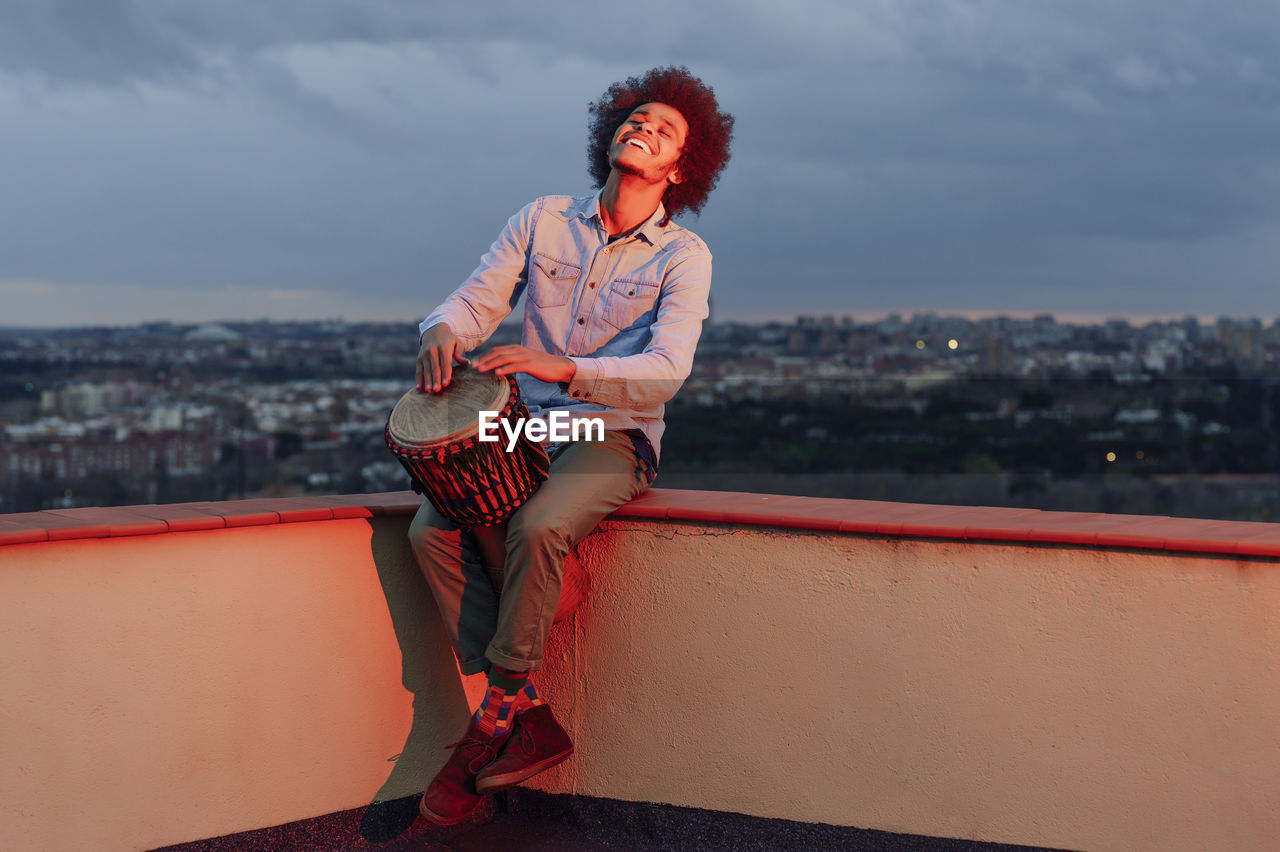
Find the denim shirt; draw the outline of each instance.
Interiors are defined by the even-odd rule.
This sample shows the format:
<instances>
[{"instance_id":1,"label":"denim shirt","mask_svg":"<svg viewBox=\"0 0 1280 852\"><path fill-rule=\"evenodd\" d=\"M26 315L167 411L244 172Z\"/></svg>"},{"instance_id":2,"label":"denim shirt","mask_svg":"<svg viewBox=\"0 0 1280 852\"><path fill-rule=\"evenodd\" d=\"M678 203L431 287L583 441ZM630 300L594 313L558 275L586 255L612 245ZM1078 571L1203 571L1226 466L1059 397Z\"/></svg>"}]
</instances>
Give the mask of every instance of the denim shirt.
<instances>
[{"instance_id":1,"label":"denim shirt","mask_svg":"<svg viewBox=\"0 0 1280 852\"><path fill-rule=\"evenodd\" d=\"M466 282L420 324L420 334L439 322L446 322L468 351L482 345L527 291L521 342L531 348L570 358L577 370L569 383L547 383L522 373L516 376L522 397L534 417L562 409L577 417L601 418L606 429L640 429L658 453L663 429L664 402L671 399L688 376L703 320L707 317L712 257L705 243L692 232L666 219L663 206L630 234L611 242L599 214L599 194L585 197L551 196L539 198L514 215Z\"/></svg>"}]
</instances>

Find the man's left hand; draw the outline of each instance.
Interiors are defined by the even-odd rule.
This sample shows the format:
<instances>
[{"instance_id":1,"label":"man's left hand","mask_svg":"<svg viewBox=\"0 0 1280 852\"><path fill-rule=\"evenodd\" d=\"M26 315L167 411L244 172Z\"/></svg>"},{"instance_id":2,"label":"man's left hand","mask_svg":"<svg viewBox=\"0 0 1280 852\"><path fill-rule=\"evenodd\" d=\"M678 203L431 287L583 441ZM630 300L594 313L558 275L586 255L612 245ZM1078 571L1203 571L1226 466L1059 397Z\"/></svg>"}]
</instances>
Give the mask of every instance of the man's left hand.
<instances>
[{"instance_id":1,"label":"man's left hand","mask_svg":"<svg viewBox=\"0 0 1280 852\"><path fill-rule=\"evenodd\" d=\"M491 371L500 376L518 372L526 373L535 378L548 382L569 382L576 373L576 365L568 358L539 351L520 345L505 345L498 346L478 357L473 357L472 365L477 369L483 371Z\"/></svg>"}]
</instances>

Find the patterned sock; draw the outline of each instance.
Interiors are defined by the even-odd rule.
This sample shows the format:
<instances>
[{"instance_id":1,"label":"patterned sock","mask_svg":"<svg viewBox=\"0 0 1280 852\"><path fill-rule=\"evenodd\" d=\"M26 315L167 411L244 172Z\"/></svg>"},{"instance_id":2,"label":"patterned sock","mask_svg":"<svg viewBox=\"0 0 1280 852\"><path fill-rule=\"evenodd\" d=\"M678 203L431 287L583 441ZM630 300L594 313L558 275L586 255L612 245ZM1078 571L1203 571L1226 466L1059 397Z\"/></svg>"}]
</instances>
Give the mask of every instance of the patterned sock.
<instances>
[{"instance_id":1,"label":"patterned sock","mask_svg":"<svg viewBox=\"0 0 1280 852\"><path fill-rule=\"evenodd\" d=\"M526 684L520 691L517 697L514 709L517 716L531 709L544 703L540 697L533 683L532 677L529 677Z\"/></svg>"},{"instance_id":2,"label":"patterned sock","mask_svg":"<svg viewBox=\"0 0 1280 852\"><path fill-rule=\"evenodd\" d=\"M516 702L528 683L528 672L513 672L493 665L488 674L489 688L475 715L477 727L482 734L491 737L496 737L506 732L514 720Z\"/></svg>"}]
</instances>

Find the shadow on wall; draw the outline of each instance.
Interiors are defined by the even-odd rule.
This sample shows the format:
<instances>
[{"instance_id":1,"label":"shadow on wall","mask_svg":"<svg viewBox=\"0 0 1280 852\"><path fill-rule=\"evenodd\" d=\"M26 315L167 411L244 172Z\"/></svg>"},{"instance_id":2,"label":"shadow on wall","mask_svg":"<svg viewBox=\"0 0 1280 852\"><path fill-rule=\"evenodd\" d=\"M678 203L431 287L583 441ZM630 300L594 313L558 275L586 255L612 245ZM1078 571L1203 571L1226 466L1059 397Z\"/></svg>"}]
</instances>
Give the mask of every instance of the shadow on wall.
<instances>
[{"instance_id":1,"label":"shadow on wall","mask_svg":"<svg viewBox=\"0 0 1280 852\"><path fill-rule=\"evenodd\" d=\"M360 830L364 839L382 843L405 832L417 816L416 797L448 758L445 746L453 742L465 728L470 709L445 629L428 586L417 565L407 541L408 518L374 518L369 521L371 528L371 551L401 653L403 686L413 695L413 720L406 740L387 779L363 814Z\"/></svg>"},{"instance_id":2,"label":"shadow on wall","mask_svg":"<svg viewBox=\"0 0 1280 852\"><path fill-rule=\"evenodd\" d=\"M465 729L471 708L451 645L431 591L417 564L407 538L409 518L371 518L371 551L402 657L402 684L414 696L412 728L389 776L361 817L361 835L368 841L386 842L405 832L418 816L417 797L448 758L447 745L454 743ZM574 636L574 615L589 593L590 577L572 548L565 559L561 598L547 645L547 658L568 659ZM463 554L476 576L488 576L496 588L501 584L500 572L481 569L482 561L471 537L463 535Z\"/></svg>"}]
</instances>

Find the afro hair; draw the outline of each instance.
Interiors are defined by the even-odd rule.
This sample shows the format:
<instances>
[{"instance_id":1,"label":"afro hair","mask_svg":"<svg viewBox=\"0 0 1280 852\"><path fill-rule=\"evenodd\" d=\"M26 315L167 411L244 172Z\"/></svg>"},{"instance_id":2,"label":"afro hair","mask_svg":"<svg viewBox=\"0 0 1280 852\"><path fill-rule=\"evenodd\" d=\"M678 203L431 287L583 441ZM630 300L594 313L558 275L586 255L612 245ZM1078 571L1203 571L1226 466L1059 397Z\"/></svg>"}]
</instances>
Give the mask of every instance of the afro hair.
<instances>
[{"instance_id":1,"label":"afro hair","mask_svg":"<svg viewBox=\"0 0 1280 852\"><path fill-rule=\"evenodd\" d=\"M720 111L713 90L683 66L653 68L643 75L612 84L598 100L589 105L588 152L590 175L598 187L603 187L610 173L609 150L615 132L636 107L648 103L662 103L677 109L685 119L689 129L678 165L682 181L666 188L663 201L668 217L687 211L699 214L730 156L730 146L734 119L732 115Z\"/></svg>"}]
</instances>

